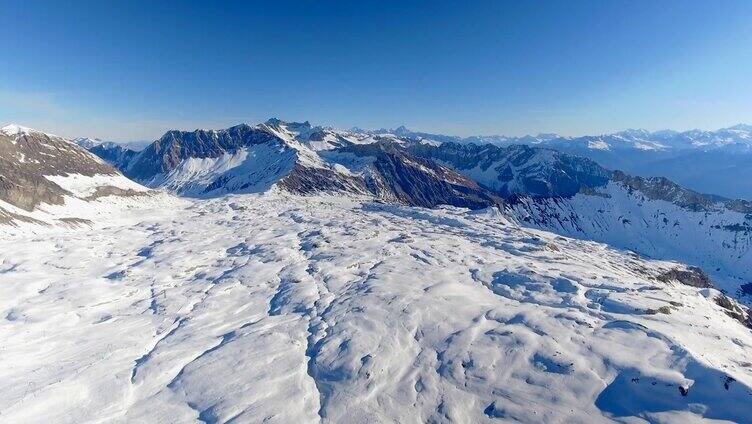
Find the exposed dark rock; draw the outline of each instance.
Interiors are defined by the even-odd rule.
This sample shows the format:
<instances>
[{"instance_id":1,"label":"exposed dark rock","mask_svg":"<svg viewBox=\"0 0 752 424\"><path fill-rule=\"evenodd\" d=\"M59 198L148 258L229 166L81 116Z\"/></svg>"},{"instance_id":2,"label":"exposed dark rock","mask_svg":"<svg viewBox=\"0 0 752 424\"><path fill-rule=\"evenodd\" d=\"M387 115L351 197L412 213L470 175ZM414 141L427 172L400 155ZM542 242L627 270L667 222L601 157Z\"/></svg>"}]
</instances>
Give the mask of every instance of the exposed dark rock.
<instances>
[{"instance_id":1,"label":"exposed dark rock","mask_svg":"<svg viewBox=\"0 0 752 424\"><path fill-rule=\"evenodd\" d=\"M664 314L670 314L671 310L669 306L662 306L656 309L652 309L650 308L645 311L645 314L650 315L654 315L659 313Z\"/></svg>"},{"instance_id":2,"label":"exposed dark rock","mask_svg":"<svg viewBox=\"0 0 752 424\"><path fill-rule=\"evenodd\" d=\"M722 307L727 315L741 323L743 325L752 328L752 318L749 314L749 311L745 309L732 299L724 295L720 295L714 298L716 304Z\"/></svg>"},{"instance_id":3,"label":"exposed dark rock","mask_svg":"<svg viewBox=\"0 0 752 424\"><path fill-rule=\"evenodd\" d=\"M48 225L43 222L30 217L13 213L6 210L0 207L0 225L5 225L18 226L14 221L30 223L44 226Z\"/></svg>"},{"instance_id":4,"label":"exposed dark rock","mask_svg":"<svg viewBox=\"0 0 752 424\"><path fill-rule=\"evenodd\" d=\"M366 175L366 183L370 191L380 198L414 206L433 207L440 205L447 205L477 209L503 205L503 200L492 192L480 186L475 182L448 168L429 160L411 155L408 151L392 143L383 142L361 145L353 145L340 149L340 153L349 153L359 157L372 157L371 172Z\"/></svg>"},{"instance_id":5,"label":"exposed dark rock","mask_svg":"<svg viewBox=\"0 0 752 424\"><path fill-rule=\"evenodd\" d=\"M152 194L147 191L139 191L131 189L124 189L113 186L107 185L105 186L100 186L96 187L94 193L86 197L84 200L95 200L102 197L111 196L127 197L142 196L148 196Z\"/></svg>"},{"instance_id":6,"label":"exposed dark rock","mask_svg":"<svg viewBox=\"0 0 752 424\"><path fill-rule=\"evenodd\" d=\"M714 284L706 274L700 268L694 267L689 267L685 270L681 269L672 269L665 272L657 277L658 280L665 283L676 281L682 284L694 287L703 288L713 288Z\"/></svg>"},{"instance_id":7,"label":"exposed dark rock","mask_svg":"<svg viewBox=\"0 0 752 424\"><path fill-rule=\"evenodd\" d=\"M728 202L729 200L719 196L701 194L691 190L682 187L666 178L660 177L647 178L632 176L620 171L614 171L612 179L622 184L631 191L638 191L649 199L654 200L661 200L669 202L692 211L714 211L723 206L724 202Z\"/></svg>"},{"instance_id":8,"label":"exposed dark rock","mask_svg":"<svg viewBox=\"0 0 752 424\"><path fill-rule=\"evenodd\" d=\"M29 131L10 136L0 132L0 199L24 210L31 211L41 203L58 205L63 203L63 195L70 194L58 185L43 176L50 176L76 174L91 176L98 174L114 175L118 172L109 165L98 160L83 148L62 138L34 131Z\"/></svg>"},{"instance_id":9,"label":"exposed dark rock","mask_svg":"<svg viewBox=\"0 0 752 424\"><path fill-rule=\"evenodd\" d=\"M742 235L746 235L752 233L752 226L746 222L740 223L742 224L737 223L729 225L725 225L721 226L715 225L711 228L719 229L723 229L723 230L737 233L741 233Z\"/></svg>"},{"instance_id":10,"label":"exposed dark rock","mask_svg":"<svg viewBox=\"0 0 752 424\"><path fill-rule=\"evenodd\" d=\"M69 227L73 228L85 226L89 226L93 224L90 220L87 219L68 217L62 218L56 220L62 223Z\"/></svg>"},{"instance_id":11,"label":"exposed dark rock","mask_svg":"<svg viewBox=\"0 0 752 424\"><path fill-rule=\"evenodd\" d=\"M339 192L359 194L367 194L368 190L363 179L357 177L339 173L327 168L322 168L306 167L296 164L290 173L280 181L279 186L284 189L292 193L303 194L312 194L322 192Z\"/></svg>"},{"instance_id":12,"label":"exposed dark rock","mask_svg":"<svg viewBox=\"0 0 752 424\"><path fill-rule=\"evenodd\" d=\"M410 152L418 156L439 161L448 165L467 176L477 172L488 174L490 167L495 180L479 181L503 197L518 195L537 197L570 197L587 188L601 187L608 182L611 172L601 167L590 159L564 154L553 150L520 145L501 147L488 144L484 145L447 143L437 146L412 142L408 148Z\"/></svg>"}]
</instances>

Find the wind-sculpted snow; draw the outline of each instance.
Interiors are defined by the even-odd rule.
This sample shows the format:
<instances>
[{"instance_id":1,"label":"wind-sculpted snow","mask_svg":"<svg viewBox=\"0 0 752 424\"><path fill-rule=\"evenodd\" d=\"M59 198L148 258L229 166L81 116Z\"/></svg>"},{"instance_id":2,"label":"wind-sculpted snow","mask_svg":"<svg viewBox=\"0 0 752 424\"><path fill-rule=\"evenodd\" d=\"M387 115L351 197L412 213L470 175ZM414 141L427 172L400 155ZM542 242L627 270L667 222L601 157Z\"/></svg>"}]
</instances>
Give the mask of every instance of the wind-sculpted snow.
<instances>
[{"instance_id":1,"label":"wind-sculpted snow","mask_svg":"<svg viewBox=\"0 0 752 424\"><path fill-rule=\"evenodd\" d=\"M326 197L301 197L272 193L181 202L149 212L123 212L119 222L93 231L56 229L43 237L27 235L0 238L0 397L0 415L5 422L296 422L608 422L636 417L649 422L687 422L701 417L745 423L752 414L752 332L731 315L716 289L685 286L664 275L681 275L682 264L648 260L598 244L520 228L493 209L472 212L453 208L427 210Z\"/></svg>"}]
</instances>

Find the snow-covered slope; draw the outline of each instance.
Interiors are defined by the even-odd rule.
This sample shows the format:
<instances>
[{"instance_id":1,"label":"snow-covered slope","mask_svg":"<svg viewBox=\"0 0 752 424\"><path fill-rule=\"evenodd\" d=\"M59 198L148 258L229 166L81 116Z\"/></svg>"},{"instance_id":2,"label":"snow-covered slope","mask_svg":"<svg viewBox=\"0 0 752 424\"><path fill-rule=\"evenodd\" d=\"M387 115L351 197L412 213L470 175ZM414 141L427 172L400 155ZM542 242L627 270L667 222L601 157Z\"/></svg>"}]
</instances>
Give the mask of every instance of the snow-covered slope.
<instances>
[{"instance_id":1,"label":"snow-covered slope","mask_svg":"<svg viewBox=\"0 0 752 424\"><path fill-rule=\"evenodd\" d=\"M611 181L604 187L568 198L554 198L542 199L522 198L510 206L510 213L525 224L570 236L605 242L613 246L627 248L652 257L679 260L699 266L719 277L728 276L728 281L723 281L723 287L735 295L741 285L752 280L752 210L736 211L718 203L712 208L694 211L670 201L652 198L644 192L632 189L621 181Z\"/></svg>"},{"instance_id":2,"label":"snow-covered slope","mask_svg":"<svg viewBox=\"0 0 752 424\"><path fill-rule=\"evenodd\" d=\"M438 160L508 199L510 216L519 222L570 236L603 242L657 258L679 260L699 266L723 279L724 288L734 293L752 278L752 203L741 200L733 201L719 196L705 195L684 188L664 178L648 178L634 177L618 171L608 171L589 159L564 154L554 150L517 145L506 147L444 143L438 146L421 145L408 148L417 155Z\"/></svg>"},{"instance_id":3,"label":"snow-covered slope","mask_svg":"<svg viewBox=\"0 0 752 424\"><path fill-rule=\"evenodd\" d=\"M60 137L16 125L8 125L0 129L0 224L20 225L55 224L77 225L94 216L108 213L103 203L123 202L123 198L142 197L149 191L144 187L126 178L115 169L73 142Z\"/></svg>"},{"instance_id":4,"label":"snow-covered slope","mask_svg":"<svg viewBox=\"0 0 752 424\"><path fill-rule=\"evenodd\" d=\"M0 238L0 339L4 340L0 355L0 411L7 422L377 422L689 422L701 418L745 422L752 412L752 333L743 323L745 313L713 289L685 285L683 265L649 260L597 244L517 227L492 210L476 212L450 208L432 210L356 202L336 197L299 197L270 193L192 201L187 207L160 208L153 213L132 215L129 225L117 225L94 232L67 230L41 237Z\"/></svg>"},{"instance_id":5,"label":"snow-covered slope","mask_svg":"<svg viewBox=\"0 0 752 424\"><path fill-rule=\"evenodd\" d=\"M607 170L591 160L545 148L516 145L505 147L447 142L437 144L396 134L338 130L272 119L256 126L242 125L219 131L170 132L136 157L125 169L144 183L194 197L209 197L231 193L256 193L276 189L299 194L330 193L372 197L385 202L428 207L444 205L478 208L504 204L503 197L515 205L508 209L514 220L571 236L605 242L658 258L680 260L699 266L724 280L724 287L734 292L750 277L752 246L752 205L743 201L734 202L717 196L702 195L665 180L646 180ZM626 131L618 137L646 137L645 131ZM691 240L703 240L692 245Z\"/></svg>"}]
</instances>

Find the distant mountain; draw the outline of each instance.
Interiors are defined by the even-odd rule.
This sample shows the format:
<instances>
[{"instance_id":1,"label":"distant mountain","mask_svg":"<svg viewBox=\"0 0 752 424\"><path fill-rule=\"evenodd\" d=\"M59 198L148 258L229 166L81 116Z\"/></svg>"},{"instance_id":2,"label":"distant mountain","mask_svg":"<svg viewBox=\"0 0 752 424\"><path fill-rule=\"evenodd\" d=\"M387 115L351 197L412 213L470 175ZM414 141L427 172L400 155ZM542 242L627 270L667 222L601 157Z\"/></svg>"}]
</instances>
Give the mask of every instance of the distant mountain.
<instances>
[{"instance_id":1,"label":"distant mountain","mask_svg":"<svg viewBox=\"0 0 752 424\"><path fill-rule=\"evenodd\" d=\"M75 142L88 150L118 169L131 162L138 152L118 143L97 141L93 142L89 139L76 139Z\"/></svg>"},{"instance_id":2,"label":"distant mountain","mask_svg":"<svg viewBox=\"0 0 752 424\"><path fill-rule=\"evenodd\" d=\"M739 124L734 126L713 131L693 130L681 132L666 130L652 132L642 129L630 129L614 133L594 136L566 137L555 134L543 134L514 137L495 135L462 137L415 131L402 126L395 129L381 129L374 131L355 129L359 132L377 134L391 134L403 137L449 142L481 144L509 145L514 144L540 145L546 147L558 147L562 145L574 146L596 150L641 150L656 151L679 150L699 150L704 151L719 150L743 152L752 152L752 125Z\"/></svg>"},{"instance_id":3,"label":"distant mountain","mask_svg":"<svg viewBox=\"0 0 752 424\"><path fill-rule=\"evenodd\" d=\"M83 137L81 138L76 138L71 141L87 149L90 149L98 145L118 146L125 150L141 151L153 142L146 140L136 141L120 142L106 141L96 138Z\"/></svg>"},{"instance_id":4,"label":"distant mountain","mask_svg":"<svg viewBox=\"0 0 752 424\"><path fill-rule=\"evenodd\" d=\"M97 146L90 150L119 168L128 176L150 187L163 188L185 196L208 197L231 193L253 193L276 189L299 194L328 193L346 193L350 195L371 196L384 201L409 205L431 207L443 204L475 208L480 208L502 204L498 196L452 170L429 161L413 157L400 147L403 141L393 136L364 135L311 126L308 122L298 123L272 119L254 126L243 124L221 130L170 131L142 151L135 154Z\"/></svg>"},{"instance_id":5,"label":"distant mountain","mask_svg":"<svg viewBox=\"0 0 752 424\"><path fill-rule=\"evenodd\" d=\"M145 193L146 189L122 176L116 169L78 145L61 137L13 124L0 128L0 223L10 223L14 225L23 222L49 223L53 219L68 223L85 214L88 203L110 196L130 197Z\"/></svg>"},{"instance_id":6,"label":"distant mountain","mask_svg":"<svg viewBox=\"0 0 752 424\"><path fill-rule=\"evenodd\" d=\"M464 175L480 183L506 198L515 195L537 197L572 196L580 191L583 186L591 187L603 185L609 180L610 172L589 159L559 153L554 150L522 145L511 145L507 147L500 147L492 145L462 144L452 142L435 145L420 143L412 143L408 150L418 156L429 158L456 169Z\"/></svg>"},{"instance_id":7,"label":"distant mountain","mask_svg":"<svg viewBox=\"0 0 752 424\"><path fill-rule=\"evenodd\" d=\"M609 169L620 170L636 175L648 177L664 176L697 191L718 194L730 197L752 198L752 143L752 126L742 124L714 131L695 130L680 132L668 130L651 132L644 130L628 130L606 135L574 137L565 137L554 134L542 134L522 137L484 136L459 137L412 131L403 126L392 130L383 129L374 132L392 134L404 137L462 144L472 144L506 146L517 144L551 148L567 153L590 158Z\"/></svg>"}]
</instances>

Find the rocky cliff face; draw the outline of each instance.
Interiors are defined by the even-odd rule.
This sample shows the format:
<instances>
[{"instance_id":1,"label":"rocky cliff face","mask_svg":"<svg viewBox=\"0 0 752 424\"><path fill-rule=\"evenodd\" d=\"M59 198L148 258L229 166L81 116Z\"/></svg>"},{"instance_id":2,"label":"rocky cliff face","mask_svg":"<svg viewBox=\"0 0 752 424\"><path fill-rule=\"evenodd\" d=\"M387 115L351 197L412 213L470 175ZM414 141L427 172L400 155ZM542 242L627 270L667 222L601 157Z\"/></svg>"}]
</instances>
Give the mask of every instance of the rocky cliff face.
<instances>
[{"instance_id":1,"label":"rocky cliff face","mask_svg":"<svg viewBox=\"0 0 752 424\"><path fill-rule=\"evenodd\" d=\"M502 199L497 195L451 169L428 160L414 156L399 145L382 141L370 144L353 144L345 148L339 149L328 156L334 160L340 159L342 164L346 164L362 175L370 192L378 198L403 204L426 207L434 207L442 204L476 209L503 204ZM348 160L348 155L357 161Z\"/></svg>"}]
</instances>

